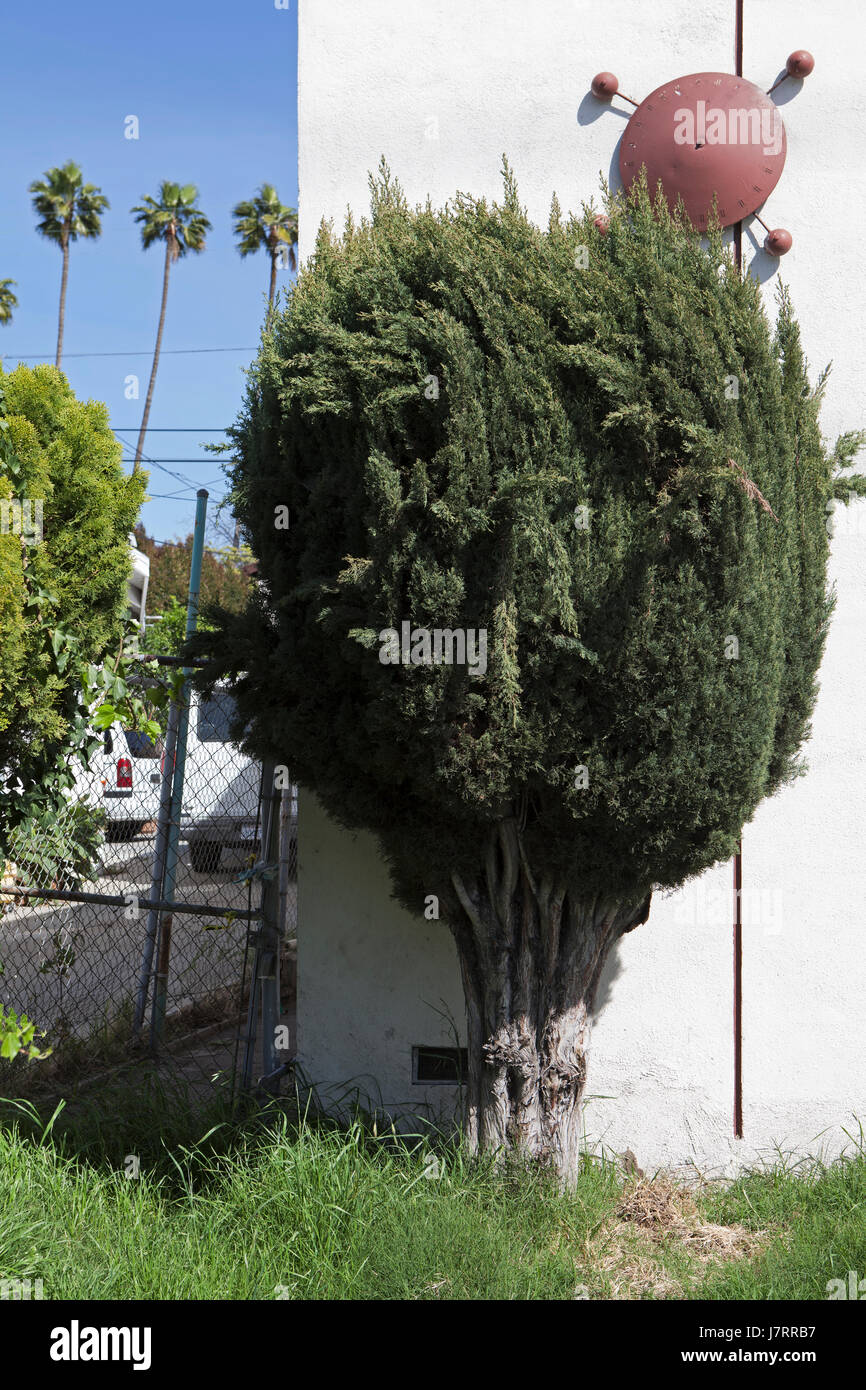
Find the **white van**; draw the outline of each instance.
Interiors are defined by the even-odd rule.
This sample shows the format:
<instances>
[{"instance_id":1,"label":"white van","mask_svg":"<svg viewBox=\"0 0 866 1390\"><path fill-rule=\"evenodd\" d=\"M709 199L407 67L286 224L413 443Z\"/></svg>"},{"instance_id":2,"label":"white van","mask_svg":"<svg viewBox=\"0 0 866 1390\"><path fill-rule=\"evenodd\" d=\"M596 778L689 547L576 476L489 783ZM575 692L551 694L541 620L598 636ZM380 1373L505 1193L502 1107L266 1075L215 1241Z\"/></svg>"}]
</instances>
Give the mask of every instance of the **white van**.
<instances>
[{"instance_id":1,"label":"white van","mask_svg":"<svg viewBox=\"0 0 866 1390\"><path fill-rule=\"evenodd\" d=\"M119 722L103 731L101 747L91 755L86 768L78 758L74 758L75 784L71 796L92 806L101 806L106 815L106 833L109 840L129 840L140 834L145 826L156 821L159 804L163 746L160 740L153 742L144 734L123 728ZM127 583L127 606L129 615L138 622L143 633L150 571L150 559L137 547L135 534L131 532L128 537L130 554L130 572Z\"/></svg>"},{"instance_id":2,"label":"white van","mask_svg":"<svg viewBox=\"0 0 866 1390\"><path fill-rule=\"evenodd\" d=\"M181 814L180 840L188 843L190 864L195 873L211 873L230 864L223 863L224 851L261 854L260 828L257 824L262 766L229 741L229 729L234 710L233 699L228 690L220 689L207 699L195 692L191 694ZM108 840L131 840L149 826L154 830L158 815L164 759L164 742L116 724L103 732L101 748L91 756L87 769L77 763L74 796L90 805L101 805L106 814ZM292 788L291 843L297 843L297 787Z\"/></svg>"},{"instance_id":3,"label":"white van","mask_svg":"<svg viewBox=\"0 0 866 1390\"><path fill-rule=\"evenodd\" d=\"M145 825L155 823L158 814L163 750L162 740L153 741L145 734L124 728L117 722L102 732L100 748L91 756L86 767L76 758L74 797L92 806L101 806L106 816L106 835L109 840L129 840L140 834Z\"/></svg>"},{"instance_id":4,"label":"white van","mask_svg":"<svg viewBox=\"0 0 866 1390\"><path fill-rule=\"evenodd\" d=\"M257 826L262 768L260 763L250 758L229 741L229 730L234 711L233 698L227 690L218 689L207 699L193 692L190 710L181 822L181 838L188 841L191 867L195 873L213 872L219 868L225 850L261 854L261 826ZM291 841L295 844L297 832L297 788L292 787Z\"/></svg>"}]
</instances>

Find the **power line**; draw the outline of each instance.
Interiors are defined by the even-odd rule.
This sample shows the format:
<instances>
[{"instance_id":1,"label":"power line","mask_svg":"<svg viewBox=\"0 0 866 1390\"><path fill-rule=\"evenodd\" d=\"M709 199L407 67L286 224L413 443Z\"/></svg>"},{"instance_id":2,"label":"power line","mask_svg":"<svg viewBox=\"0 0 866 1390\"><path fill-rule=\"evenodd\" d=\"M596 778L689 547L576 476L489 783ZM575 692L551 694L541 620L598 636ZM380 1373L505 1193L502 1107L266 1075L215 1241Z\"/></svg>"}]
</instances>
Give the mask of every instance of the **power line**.
<instances>
[{"instance_id":1,"label":"power line","mask_svg":"<svg viewBox=\"0 0 866 1390\"><path fill-rule=\"evenodd\" d=\"M146 539L157 546L170 546L182 548L186 548L184 542L176 538L171 540L162 540L147 534ZM209 546L206 542L204 549L206 553L215 553L215 547Z\"/></svg>"},{"instance_id":2,"label":"power line","mask_svg":"<svg viewBox=\"0 0 866 1390\"><path fill-rule=\"evenodd\" d=\"M218 348L167 349L161 350L161 356L170 355L182 355L208 353L241 353L245 354L256 353L258 349L220 347ZM117 351L105 352L63 352L63 358L114 357L153 356L153 349L124 352ZM44 361L54 355L54 348L48 353L22 355L6 351L0 357L14 358L19 361L34 360Z\"/></svg>"},{"instance_id":3,"label":"power line","mask_svg":"<svg viewBox=\"0 0 866 1390\"><path fill-rule=\"evenodd\" d=\"M148 500L155 499L171 501L186 505L195 502L196 498L194 493L190 490L184 494L179 492L167 494L162 494L148 493ZM211 500L215 503L219 503L223 501L224 497L218 494L213 489L208 489Z\"/></svg>"},{"instance_id":4,"label":"power line","mask_svg":"<svg viewBox=\"0 0 866 1390\"><path fill-rule=\"evenodd\" d=\"M142 454L142 461L158 466L168 463L210 463L214 461L206 454L190 457L168 457L157 459ZM192 432L196 433L217 432L226 432L225 428L219 427L197 430L193 427L179 427L175 429L168 427L154 427L152 431L149 426L147 433L156 432ZM124 446L132 449L133 445L128 441L122 438L122 433L133 433L137 427L113 427L113 431ZM124 464L135 460L124 459ZM195 486L190 481L189 486Z\"/></svg>"},{"instance_id":5,"label":"power line","mask_svg":"<svg viewBox=\"0 0 866 1390\"><path fill-rule=\"evenodd\" d=\"M156 500L168 500L178 504L182 504L185 506L194 508L196 501L194 495L187 498L179 498L169 495L165 496L158 494L150 494L150 497Z\"/></svg>"},{"instance_id":6,"label":"power line","mask_svg":"<svg viewBox=\"0 0 866 1390\"><path fill-rule=\"evenodd\" d=\"M167 496L176 496L184 500L183 495L192 491L195 486L196 492L200 486L204 486L210 493L219 488L223 480L220 479L210 480L205 483L191 484L185 484L173 494ZM133 459L122 460L126 464L132 463ZM156 494L149 493L148 495L152 496Z\"/></svg>"},{"instance_id":7,"label":"power line","mask_svg":"<svg viewBox=\"0 0 866 1390\"><path fill-rule=\"evenodd\" d=\"M183 497L177 494L158 494L148 493L148 500L171 500L177 502L192 503L196 500L194 496L187 497Z\"/></svg>"},{"instance_id":8,"label":"power line","mask_svg":"<svg viewBox=\"0 0 866 1390\"><path fill-rule=\"evenodd\" d=\"M156 467L166 474L182 484L184 488L191 489L196 486L192 481L174 472L170 469L166 468L158 461L149 457L142 453L141 458L143 461ZM122 445L122 446L131 450L134 448L130 441L123 439L121 435L116 431L114 431ZM135 459L131 460L122 460L122 462L133 462L134 466Z\"/></svg>"},{"instance_id":9,"label":"power line","mask_svg":"<svg viewBox=\"0 0 866 1390\"><path fill-rule=\"evenodd\" d=\"M148 425L147 433L162 432L185 432L204 433L227 432L228 427L201 428L197 429L193 427L153 427ZM129 433L134 432L141 427L136 425L131 427L113 427L115 433L124 432Z\"/></svg>"},{"instance_id":10,"label":"power line","mask_svg":"<svg viewBox=\"0 0 866 1390\"><path fill-rule=\"evenodd\" d=\"M148 458L142 453L142 461L152 463L158 465L162 463L207 463L212 466L214 461L213 459L207 456L189 457L173 457L158 459ZM135 460L124 460L124 462L130 462Z\"/></svg>"}]
</instances>

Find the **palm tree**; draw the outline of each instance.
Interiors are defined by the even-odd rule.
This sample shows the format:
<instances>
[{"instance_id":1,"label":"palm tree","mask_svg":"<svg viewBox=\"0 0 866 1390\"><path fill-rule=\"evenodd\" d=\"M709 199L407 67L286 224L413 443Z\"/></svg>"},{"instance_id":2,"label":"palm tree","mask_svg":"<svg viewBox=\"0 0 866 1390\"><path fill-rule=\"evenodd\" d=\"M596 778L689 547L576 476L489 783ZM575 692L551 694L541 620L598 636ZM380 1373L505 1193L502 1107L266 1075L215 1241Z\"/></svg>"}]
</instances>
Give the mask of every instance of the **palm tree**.
<instances>
[{"instance_id":1,"label":"palm tree","mask_svg":"<svg viewBox=\"0 0 866 1390\"><path fill-rule=\"evenodd\" d=\"M101 214L110 207L108 200L97 186L83 183L81 170L75 162L69 161L61 167L48 170L42 179L32 182L28 190L33 196L33 207L38 217L37 231L60 246L63 255L56 357L55 366L60 367L62 355L69 259L69 244L80 237L97 238L101 233Z\"/></svg>"},{"instance_id":2,"label":"palm tree","mask_svg":"<svg viewBox=\"0 0 866 1390\"><path fill-rule=\"evenodd\" d=\"M275 297L277 266L282 248L286 248L290 267L294 271L297 263L295 249L298 238L296 209L282 204L274 187L263 183L253 199L238 203L233 211L234 231L238 241L238 251L243 258L262 248L267 249L271 265L270 272L269 303L273 303Z\"/></svg>"},{"instance_id":3,"label":"palm tree","mask_svg":"<svg viewBox=\"0 0 866 1390\"><path fill-rule=\"evenodd\" d=\"M13 311L18 305L17 297L11 288L16 282L10 279L2 279L0 283L0 323L6 323L11 322Z\"/></svg>"},{"instance_id":4,"label":"palm tree","mask_svg":"<svg viewBox=\"0 0 866 1390\"><path fill-rule=\"evenodd\" d=\"M131 209L136 221L141 224L141 237L144 250L161 241L165 241L165 256L161 307L154 355L134 464L134 472L138 471L144 445L159 359L164 323L171 265L189 251L200 253L205 249L207 232L212 224L196 205L199 190L193 185L180 186L164 180L161 184L157 200L145 195L142 204Z\"/></svg>"}]
</instances>

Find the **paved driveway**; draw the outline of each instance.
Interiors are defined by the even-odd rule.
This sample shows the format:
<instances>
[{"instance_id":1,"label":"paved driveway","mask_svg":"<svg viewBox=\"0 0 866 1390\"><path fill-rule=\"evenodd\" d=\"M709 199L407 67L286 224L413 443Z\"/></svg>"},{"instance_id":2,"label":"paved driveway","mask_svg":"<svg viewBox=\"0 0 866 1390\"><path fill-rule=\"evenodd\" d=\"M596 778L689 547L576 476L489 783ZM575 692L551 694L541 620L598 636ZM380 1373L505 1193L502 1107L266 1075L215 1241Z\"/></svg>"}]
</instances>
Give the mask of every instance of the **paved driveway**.
<instances>
[{"instance_id":1,"label":"paved driveway","mask_svg":"<svg viewBox=\"0 0 866 1390\"><path fill-rule=\"evenodd\" d=\"M33 907L7 907L0 918L0 1000L17 1011L27 1013L41 1029L50 1030L62 1016L76 1035L87 1036L98 1022L111 1020L129 1010L136 991L148 911L81 903L48 903ZM175 914L173 920L168 1000L168 1013L183 1009L222 987L240 985L248 923ZM102 849L103 869L97 880L84 885L85 891L149 897L153 835L125 843L106 844ZM175 899L245 910L249 905L247 885L232 882L243 860L223 858L229 872L195 873L191 869L187 844L181 841ZM289 922L296 921L296 884L290 884ZM260 890L253 886L253 906Z\"/></svg>"}]
</instances>

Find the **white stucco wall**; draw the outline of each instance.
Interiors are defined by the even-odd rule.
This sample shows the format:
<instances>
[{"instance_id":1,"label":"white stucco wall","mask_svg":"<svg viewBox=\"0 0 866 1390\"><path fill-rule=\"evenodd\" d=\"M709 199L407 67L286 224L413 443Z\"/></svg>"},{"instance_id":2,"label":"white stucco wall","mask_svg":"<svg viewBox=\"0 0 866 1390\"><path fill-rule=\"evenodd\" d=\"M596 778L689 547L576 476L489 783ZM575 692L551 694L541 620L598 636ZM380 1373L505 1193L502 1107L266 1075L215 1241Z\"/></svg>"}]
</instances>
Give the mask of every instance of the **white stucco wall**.
<instances>
[{"instance_id":1,"label":"white stucco wall","mask_svg":"<svg viewBox=\"0 0 866 1390\"><path fill-rule=\"evenodd\" d=\"M744 834L744 1141L732 1138L731 867L722 864L681 892L654 902L650 922L625 938L606 975L592 1046L587 1140L620 1151L630 1146L644 1165L690 1163L712 1171L784 1152L840 1151L857 1114L866 1120L866 792L866 739L862 712L866 675L866 503L858 503L838 521L831 566L840 596L822 672L808 776L763 806ZM701 70L734 71L734 0L606 0L327 0L300 0L300 252L309 255L319 220L368 210L367 176L384 153L411 201L443 201L457 189L498 197L502 153L506 152L531 215L544 220L554 190L566 210L597 194L599 172L614 174L618 141L631 108L621 101L605 107L588 96L589 79L600 68L615 71L625 92L639 100L666 78ZM390 900L386 875L370 838L337 829L301 795L298 1052L310 1079L327 1089L351 1080L387 1106L454 1103L451 1090L411 1085L411 1046L450 1040L437 1008L462 1021L462 997L454 951L444 926L411 918ZM858 0L822 5L745 0L745 76L768 88L795 47L813 51L816 71L804 84L789 82L778 93L788 135L787 168L762 214L769 225L789 228L795 245L780 267L792 290L813 369L835 359L822 422L829 437L866 421L863 273L860 234L866 211L866 184L853 174L850 136L865 116L860 51L864 20ZM757 248L760 227L743 248L772 297L778 265Z\"/></svg>"}]
</instances>

